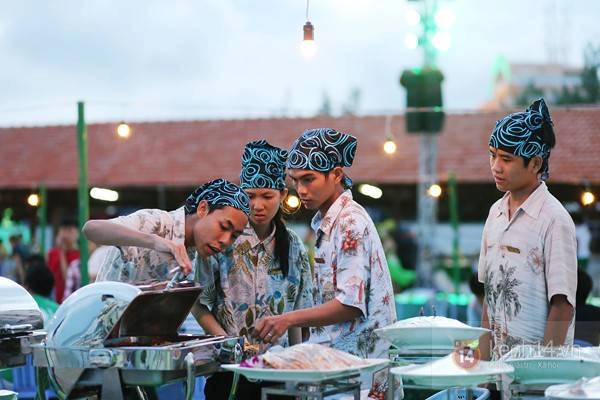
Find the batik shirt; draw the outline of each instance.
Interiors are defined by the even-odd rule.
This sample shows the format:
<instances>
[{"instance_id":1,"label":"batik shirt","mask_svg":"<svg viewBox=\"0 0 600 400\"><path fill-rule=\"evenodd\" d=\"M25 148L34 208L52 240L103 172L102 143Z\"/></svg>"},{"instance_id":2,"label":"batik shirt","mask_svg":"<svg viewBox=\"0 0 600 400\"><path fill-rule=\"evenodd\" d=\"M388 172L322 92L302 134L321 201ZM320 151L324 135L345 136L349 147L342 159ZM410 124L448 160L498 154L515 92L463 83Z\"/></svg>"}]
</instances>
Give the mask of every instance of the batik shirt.
<instances>
[{"instance_id":1,"label":"batik shirt","mask_svg":"<svg viewBox=\"0 0 600 400\"><path fill-rule=\"evenodd\" d=\"M554 295L564 295L574 308L577 283L577 268L575 226L568 213L556 198L549 193L546 185L542 182L539 186L514 213L510 221L508 215L509 192L492 206L484 228L478 270L478 277L485 287L485 303L493 339L492 356L495 360L518 344L542 344L551 300ZM564 344L573 344L574 324L572 320Z\"/></svg>"},{"instance_id":2,"label":"batik shirt","mask_svg":"<svg viewBox=\"0 0 600 400\"><path fill-rule=\"evenodd\" d=\"M130 246L113 246L107 251L101 264L96 281L119 281L134 284L140 284L152 281L163 281L171 278L168 272L179 266L174 257L169 253L158 252L152 249ZM185 234L185 218L184 207L169 212L157 209L143 209L126 216L115 218L109 221L140 232L156 235L172 241L177 244L184 244ZM194 258L196 251L193 246L187 249L190 259Z\"/></svg>"},{"instance_id":3,"label":"batik shirt","mask_svg":"<svg viewBox=\"0 0 600 400\"><path fill-rule=\"evenodd\" d=\"M279 264L275 257L275 229L265 240L260 241L252 227L247 225L242 235L237 238L233 245L217 255L204 260L197 259L195 263L195 275L203 290L199 298L200 303L206 305L226 332L234 336L245 336L248 341L256 345L260 342L253 335L255 321L266 316L280 315L286 312L314 306L312 278L306 250L300 238L288 228L290 240L289 247L289 268L287 278L283 274ZM288 346L287 332L277 342L283 346Z\"/></svg>"},{"instance_id":4,"label":"batik shirt","mask_svg":"<svg viewBox=\"0 0 600 400\"><path fill-rule=\"evenodd\" d=\"M313 328L315 335L325 334L329 337L332 347L366 358L384 358L388 356L389 345L379 338L373 330L389 325L395 321L396 315L391 279L382 245L374 224L364 208L353 200L351 192L347 189L331 206L324 217L318 212L314 217L311 224L317 236L314 265L316 302L322 304L334 299L345 305L358 308L363 315L355 319L321 328Z\"/></svg>"}]
</instances>

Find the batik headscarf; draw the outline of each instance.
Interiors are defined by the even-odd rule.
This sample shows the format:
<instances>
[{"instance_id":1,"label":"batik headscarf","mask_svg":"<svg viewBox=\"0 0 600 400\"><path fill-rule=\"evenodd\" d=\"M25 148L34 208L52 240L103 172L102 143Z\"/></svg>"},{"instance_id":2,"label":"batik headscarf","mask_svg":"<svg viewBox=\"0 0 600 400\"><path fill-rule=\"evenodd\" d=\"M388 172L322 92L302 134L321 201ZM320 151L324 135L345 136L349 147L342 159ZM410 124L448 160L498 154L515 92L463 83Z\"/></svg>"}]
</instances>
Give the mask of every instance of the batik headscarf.
<instances>
[{"instance_id":1,"label":"batik headscarf","mask_svg":"<svg viewBox=\"0 0 600 400\"><path fill-rule=\"evenodd\" d=\"M541 156L543 161L540 172L543 180L547 179L549 170L548 165L548 161L551 149L554 145L553 124L549 111L544 100L540 98L533 103L526 111L510 114L497 121L489 141L491 147L498 148L524 158L529 159L537 156Z\"/></svg>"},{"instance_id":2,"label":"batik headscarf","mask_svg":"<svg viewBox=\"0 0 600 400\"><path fill-rule=\"evenodd\" d=\"M186 199L185 206L185 213L188 215L196 212L200 202L204 200L211 206L230 206L243 211L246 215L250 215L249 198L245 192L238 186L224 179L218 179L206 183L199 187Z\"/></svg>"},{"instance_id":3,"label":"batik headscarf","mask_svg":"<svg viewBox=\"0 0 600 400\"><path fill-rule=\"evenodd\" d=\"M318 128L314 129L306 130L293 144L290 150L287 165L287 169L304 169L322 172L327 172L338 166L343 167L349 167L352 165L356 151L357 141L355 137L330 128ZM344 176L343 181L343 185L348 188L352 186L352 181L349 177Z\"/></svg>"},{"instance_id":4,"label":"batik headscarf","mask_svg":"<svg viewBox=\"0 0 600 400\"><path fill-rule=\"evenodd\" d=\"M285 182L285 165L288 155L287 150L272 146L265 140L258 140L248 143L245 147L244 152L241 160L242 164L242 168L240 176L240 186L242 189L255 188L262 188L282 190L286 187Z\"/></svg>"}]
</instances>

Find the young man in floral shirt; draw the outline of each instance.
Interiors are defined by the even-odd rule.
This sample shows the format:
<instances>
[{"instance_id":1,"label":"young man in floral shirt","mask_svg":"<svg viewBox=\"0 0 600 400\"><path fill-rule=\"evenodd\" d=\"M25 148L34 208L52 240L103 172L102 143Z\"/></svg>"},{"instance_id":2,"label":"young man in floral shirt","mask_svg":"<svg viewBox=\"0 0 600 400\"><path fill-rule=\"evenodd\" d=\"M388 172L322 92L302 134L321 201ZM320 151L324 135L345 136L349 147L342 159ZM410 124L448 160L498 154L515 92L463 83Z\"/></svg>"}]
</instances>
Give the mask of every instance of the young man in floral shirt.
<instances>
[{"instance_id":1,"label":"young man in floral shirt","mask_svg":"<svg viewBox=\"0 0 600 400\"><path fill-rule=\"evenodd\" d=\"M573 343L575 302L577 283L577 264L575 227L571 218L563 206L549 191L544 181L548 176L549 153L556 143L552 121L544 99L535 101L525 112L510 114L497 122L489 141L490 161L491 169L497 188L506 194L492 206L484 228L478 270L479 281L484 283L485 291L481 326L491 329L492 335L486 335L479 341L482 359L497 359L518 344L559 346Z\"/></svg>"},{"instance_id":2,"label":"young man in floral shirt","mask_svg":"<svg viewBox=\"0 0 600 400\"><path fill-rule=\"evenodd\" d=\"M197 255L204 258L218 253L230 245L243 231L250 213L248 197L243 190L236 185L223 179L217 179L198 187L187 199L184 206L172 211L167 211L156 209L142 209L129 215L108 220L89 220L82 229L86 238L100 245L114 246L107 251L97 276L97 281L118 281L134 284L139 284L168 280L174 268L181 267L186 276L192 272L191 260Z\"/></svg>"},{"instance_id":3,"label":"young man in floral shirt","mask_svg":"<svg viewBox=\"0 0 600 400\"><path fill-rule=\"evenodd\" d=\"M344 173L342 168L351 166L354 158L357 142L356 138L332 129L324 128L305 131L294 143L290 151L287 164L288 172L305 207L312 210L318 210L311 223L316 235L316 245L314 273L317 306L261 319L255 325L257 336L268 342L274 342L291 327L313 327L313 333L324 333L328 338L332 347L366 358L387 358L389 345L379 339L374 330L395 322L396 315L391 280L382 245L372 220L364 209L351 198L351 181Z\"/></svg>"}]
</instances>

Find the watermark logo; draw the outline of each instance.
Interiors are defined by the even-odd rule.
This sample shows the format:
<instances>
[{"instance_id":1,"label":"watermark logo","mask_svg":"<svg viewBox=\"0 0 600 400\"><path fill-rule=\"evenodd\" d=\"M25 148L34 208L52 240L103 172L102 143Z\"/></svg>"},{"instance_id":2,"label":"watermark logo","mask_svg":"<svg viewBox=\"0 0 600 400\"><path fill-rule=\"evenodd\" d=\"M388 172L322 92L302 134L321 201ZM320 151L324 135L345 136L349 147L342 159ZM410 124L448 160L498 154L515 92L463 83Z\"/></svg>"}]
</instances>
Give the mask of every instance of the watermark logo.
<instances>
[{"instance_id":1,"label":"watermark logo","mask_svg":"<svg viewBox=\"0 0 600 400\"><path fill-rule=\"evenodd\" d=\"M457 342L454 349L452 353L452 359L456 365L464 369L471 369L476 367L479 363L481 359L481 356L479 348L474 348L467 344L461 342Z\"/></svg>"}]
</instances>

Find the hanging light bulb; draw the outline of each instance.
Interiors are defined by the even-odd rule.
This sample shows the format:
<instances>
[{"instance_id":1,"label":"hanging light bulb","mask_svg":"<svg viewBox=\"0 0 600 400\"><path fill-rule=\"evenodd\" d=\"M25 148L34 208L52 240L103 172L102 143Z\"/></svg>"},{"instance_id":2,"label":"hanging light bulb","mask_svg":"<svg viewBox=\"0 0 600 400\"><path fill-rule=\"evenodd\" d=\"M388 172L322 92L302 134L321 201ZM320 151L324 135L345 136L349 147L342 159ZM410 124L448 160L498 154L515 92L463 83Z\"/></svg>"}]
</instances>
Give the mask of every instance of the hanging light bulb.
<instances>
[{"instance_id":1,"label":"hanging light bulb","mask_svg":"<svg viewBox=\"0 0 600 400\"><path fill-rule=\"evenodd\" d=\"M120 138L124 139L128 139L131 135L131 127L126 123L127 122L121 121L117 127L117 134Z\"/></svg>"},{"instance_id":2,"label":"hanging light bulb","mask_svg":"<svg viewBox=\"0 0 600 400\"><path fill-rule=\"evenodd\" d=\"M317 48L316 44L314 40L314 27L309 20L309 0L307 0L306 11L306 22L303 27L303 40L300 46L301 52L304 58L309 59L313 58L316 54Z\"/></svg>"},{"instance_id":3,"label":"hanging light bulb","mask_svg":"<svg viewBox=\"0 0 600 400\"><path fill-rule=\"evenodd\" d=\"M440 185L436 184L432 184L427 190L427 194L432 197L434 198L438 198L440 197L442 193L442 189Z\"/></svg>"},{"instance_id":4,"label":"hanging light bulb","mask_svg":"<svg viewBox=\"0 0 600 400\"><path fill-rule=\"evenodd\" d=\"M583 206L588 206L592 205L595 201L596 200L595 195L589 190L587 190L583 192L581 196L581 202Z\"/></svg>"},{"instance_id":5,"label":"hanging light bulb","mask_svg":"<svg viewBox=\"0 0 600 400\"><path fill-rule=\"evenodd\" d=\"M385 142L384 141L383 149L385 153L390 155L395 153L397 149L397 146L395 142L391 136L388 136Z\"/></svg>"},{"instance_id":6,"label":"hanging light bulb","mask_svg":"<svg viewBox=\"0 0 600 400\"><path fill-rule=\"evenodd\" d=\"M28 204L33 207L38 207L40 204L40 198L38 194L37 193L33 193L28 196L27 201Z\"/></svg>"},{"instance_id":7,"label":"hanging light bulb","mask_svg":"<svg viewBox=\"0 0 600 400\"><path fill-rule=\"evenodd\" d=\"M312 59L315 55L317 50L317 46L314 40L314 26L308 20L303 27L304 34L303 35L303 40L301 44L301 52L303 56L307 59Z\"/></svg>"}]
</instances>

